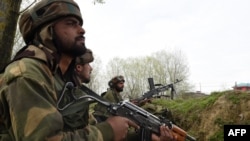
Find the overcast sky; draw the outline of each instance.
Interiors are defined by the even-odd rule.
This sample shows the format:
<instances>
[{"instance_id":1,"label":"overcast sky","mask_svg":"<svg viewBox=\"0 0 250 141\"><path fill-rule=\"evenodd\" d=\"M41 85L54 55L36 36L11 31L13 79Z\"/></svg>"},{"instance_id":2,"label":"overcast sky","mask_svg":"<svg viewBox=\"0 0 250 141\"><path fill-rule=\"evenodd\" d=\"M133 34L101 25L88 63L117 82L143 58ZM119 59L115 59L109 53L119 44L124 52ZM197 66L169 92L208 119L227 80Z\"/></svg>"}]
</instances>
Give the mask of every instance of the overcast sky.
<instances>
[{"instance_id":1,"label":"overcast sky","mask_svg":"<svg viewBox=\"0 0 250 141\"><path fill-rule=\"evenodd\" d=\"M229 89L236 83L246 83L250 82L250 51L250 0L106 0L106 4L93 4L91 0L75 0L80 5L84 20L84 27L86 31L86 41L87 47L93 50L94 54L100 58L104 64L114 57L119 57L124 58L149 55L152 53L163 50L171 50L175 49L180 50L186 55L190 71L189 81L196 86L195 91L201 91L207 93Z\"/></svg>"}]
</instances>

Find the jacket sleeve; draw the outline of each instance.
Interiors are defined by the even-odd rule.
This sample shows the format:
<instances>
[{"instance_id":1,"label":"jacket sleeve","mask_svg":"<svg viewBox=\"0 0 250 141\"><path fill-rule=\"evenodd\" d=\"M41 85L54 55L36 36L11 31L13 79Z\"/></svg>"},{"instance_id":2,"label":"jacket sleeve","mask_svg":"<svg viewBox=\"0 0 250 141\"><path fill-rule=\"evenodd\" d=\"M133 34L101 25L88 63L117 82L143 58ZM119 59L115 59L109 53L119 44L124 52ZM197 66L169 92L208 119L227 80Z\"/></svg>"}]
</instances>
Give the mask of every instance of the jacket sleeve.
<instances>
[{"instance_id":1,"label":"jacket sleeve","mask_svg":"<svg viewBox=\"0 0 250 141\"><path fill-rule=\"evenodd\" d=\"M5 121L8 126L7 128L11 129L10 133L14 135L12 140L29 141L39 141L43 140L56 141L103 141L104 137L106 139L104 141L109 141L113 138L112 134L112 130L108 123L102 123L111 134L104 136L102 132L102 128L97 126L88 126L82 129L71 131L64 131L63 128L64 123L62 119L62 115L58 111L56 106L57 98L57 94L54 87L54 82L52 74L44 63L38 61L34 61L34 59L24 59L15 62L7 68L4 75L6 82L4 87L4 91L1 91L1 102L3 98L8 102L8 107L4 110L6 117Z\"/></svg>"},{"instance_id":2,"label":"jacket sleeve","mask_svg":"<svg viewBox=\"0 0 250 141\"><path fill-rule=\"evenodd\" d=\"M94 108L94 114L97 118L97 116L100 117L101 117L102 121L112 115L108 112L107 107L99 103L97 103ZM107 100L109 102L115 102L114 97L113 99L112 91L108 90L104 96L103 98Z\"/></svg>"}]
</instances>

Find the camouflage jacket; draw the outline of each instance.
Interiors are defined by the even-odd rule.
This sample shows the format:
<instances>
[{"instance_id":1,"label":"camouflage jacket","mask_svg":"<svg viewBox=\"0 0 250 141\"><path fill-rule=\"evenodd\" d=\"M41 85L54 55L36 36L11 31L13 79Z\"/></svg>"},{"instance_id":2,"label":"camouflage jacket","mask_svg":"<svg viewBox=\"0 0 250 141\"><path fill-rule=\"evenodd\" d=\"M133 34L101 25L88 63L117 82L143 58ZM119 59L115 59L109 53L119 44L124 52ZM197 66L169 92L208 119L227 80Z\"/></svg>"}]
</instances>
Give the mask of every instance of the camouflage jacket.
<instances>
[{"instance_id":1,"label":"camouflage jacket","mask_svg":"<svg viewBox=\"0 0 250 141\"><path fill-rule=\"evenodd\" d=\"M113 103L117 103L123 100L121 95L120 94L120 93L113 89L108 89L106 93L103 97L104 99L108 100L108 101Z\"/></svg>"},{"instance_id":2,"label":"camouflage jacket","mask_svg":"<svg viewBox=\"0 0 250 141\"><path fill-rule=\"evenodd\" d=\"M99 119L99 122L104 120L110 116L111 116L107 110L108 109L104 106L98 103L97 103L94 108L93 116L98 119L96 120L98 121ZM123 99L119 92L118 92L113 89L108 89L103 96L103 98L110 102L111 103L117 103L123 100ZM135 132L134 129L135 128L130 128L127 135L126 139L123 140L126 141L135 141L139 140L139 132Z\"/></svg>"},{"instance_id":3,"label":"camouflage jacket","mask_svg":"<svg viewBox=\"0 0 250 141\"><path fill-rule=\"evenodd\" d=\"M123 100L122 97L119 92L118 92L113 89L108 89L104 95L103 94L103 98L112 103L117 103ZM106 107L98 103L97 103L94 108L94 113L93 113L95 117L98 116L103 116L103 118L106 118L110 116L110 115L107 110Z\"/></svg>"},{"instance_id":4,"label":"camouflage jacket","mask_svg":"<svg viewBox=\"0 0 250 141\"><path fill-rule=\"evenodd\" d=\"M77 141L109 141L113 140L113 132L111 126L105 122L98 124L95 126L88 125L87 121L88 115L88 104L84 101L80 101L83 103L75 103L63 110L58 110L57 105L61 106L66 105L68 101L67 98L63 98L62 103L58 104L58 100L62 93L62 89L65 83L65 81L60 73L57 71L53 74L46 63L48 63L46 55L40 48L34 46L30 46L25 50L29 50L35 54L31 57L25 57L15 61L8 65L0 76L0 140L3 141ZM79 92L75 96L85 94L76 89L74 91ZM69 110L77 106L83 108L77 109L74 111Z\"/></svg>"}]
</instances>

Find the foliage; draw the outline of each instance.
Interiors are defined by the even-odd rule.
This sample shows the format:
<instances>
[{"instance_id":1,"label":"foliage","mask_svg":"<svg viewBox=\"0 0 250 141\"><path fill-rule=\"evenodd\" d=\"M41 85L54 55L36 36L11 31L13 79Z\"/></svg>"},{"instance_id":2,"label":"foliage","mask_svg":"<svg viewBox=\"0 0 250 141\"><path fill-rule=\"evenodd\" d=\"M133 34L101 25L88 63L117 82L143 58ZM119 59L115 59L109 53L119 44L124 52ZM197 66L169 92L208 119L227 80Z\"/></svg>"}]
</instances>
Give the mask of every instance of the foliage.
<instances>
[{"instance_id":1,"label":"foliage","mask_svg":"<svg viewBox=\"0 0 250 141\"><path fill-rule=\"evenodd\" d=\"M234 104L238 104L241 100L246 100L244 101L250 100L250 93L249 92L235 91L228 91L226 92L231 94L226 95L226 98L234 103Z\"/></svg>"},{"instance_id":2,"label":"foliage","mask_svg":"<svg viewBox=\"0 0 250 141\"><path fill-rule=\"evenodd\" d=\"M209 95L201 97L194 98L194 97L191 98L170 100L164 99L154 99L153 104L162 106L169 109L172 113L174 121L173 122L184 129L190 134L196 137L197 140L205 140L212 141L223 140L224 135L223 130L224 125L241 124L246 125L250 124L250 114L249 110L250 102L250 92L232 91L225 91L221 92L214 92Z\"/></svg>"},{"instance_id":3,"label":"foliage","mask_svg":"<svg viewBox=\"0 0 250 141\"><path fill-rule=\"evenodd\" d=\"M217 141L221 140L222 141L224 138L224 134L223 130L219 130L221 131L216 132L213 136L209 137L209 141Z\"/></svg>"},{"instance_id":4,"label":"foliage","mask_svg":"<svg viewBox=\"0 0 250 141\"><path fill-rule=\"evenodd\" d=\"M218 97L222 95L223 94L218 93L214 93L207 97L202 97L185 100L186 99L180 99L182 98L174 100L158 99L154 99L153 103L160 105L164 107L168 107L168 108L173 110L175 112L183 114L186 116L192 112L197 111L197 112L202 110L212 105L218 98Z\"/></svg>"},{"instance_id":5,"label":"foliage","mask_svg":"<svg viewBox=\"0 0 250 141\"><path fill-rule=\"evenodd\" d=\"M181 92L189 91L192 87L187 82L189 74L189 69L184 55L179 51L175 50L171 52L167 52L164 50L160 50L162 51L155 52L148 56L138 57L123 59L117 57L115 58L107 64L107 73L110 78L116 75L124 75L126 80L125 87L125 91L124 93L128 94L128 98L137 98L150 89L147 81L148 78L153 78L156 84L162 84L164 85L172 83L178 79L182 81L176 85L177 94ZM169 94L169 90L164 93Z\"/></svg>"}]
</instances>

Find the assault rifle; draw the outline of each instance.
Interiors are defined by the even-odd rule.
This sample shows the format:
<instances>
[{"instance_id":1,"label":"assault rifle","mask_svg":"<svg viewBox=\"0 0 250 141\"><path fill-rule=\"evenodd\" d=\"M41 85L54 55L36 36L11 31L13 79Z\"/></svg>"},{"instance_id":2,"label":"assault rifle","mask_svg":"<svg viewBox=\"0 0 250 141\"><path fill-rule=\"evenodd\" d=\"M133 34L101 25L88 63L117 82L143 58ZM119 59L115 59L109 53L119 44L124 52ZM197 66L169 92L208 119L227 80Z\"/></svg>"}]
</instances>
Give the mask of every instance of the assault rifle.
<instances>
[{"instance_id":1,"label":"assault rifle","mask_svg":"<svg viewBox=\"0 0 250 141\"><path fill-rule=\"evenodd\" d=\"M79 97L75 96L74 91L75 87L73 87L73 83L69 82L67 84L66 82L64 89L62 93L62 97L64 94L66 89L67 89L71 92L70 95L74 98L72 102L61 108L58 107L59 111L65 109L72 104L72 103L82 99L86 100L87 99L91 99L96 101L107 107L107 111L112 115L125 117L136 123L136 124L140 126L141 140L142 141L148 141L152 139L147 136L146 137L146 133L154 133L158 135L160 135L160 126L164 124L170 128L173 134L177 137L177 141L183 141L187 140L192 141L196 141L196 139L188 134L187 133L186 131L175 125L170 121L168 119L160 118L150 113L143 109L128 101L122 101L118 103L111 103L107 101L90 89L85 86L84 85L80 87L81 90L86 93Z\"/></svg>"},{"instance_id":2,"label":"assault rifle","mask_svg":"<svg viewBox=\"0 0 250 141\"><path fill-rule=\"evenodd\" d=\"M153 78L148 78L149 86L150 86L150 90L145 93L139 98L138 98L131 100L133 103L138 103L138 104L142 101L150 98L157 94L159 94L161 92L165 91L169 89L171 89L171 99L173 99L173 96L175 92L175 89L174 84L181 82L183 80L180 80L176 79L176 81L170 84L166 85L158 84L154 84ZM155 87L155 86L160 86L156 88Z\"/></svg>"}]
</instances>

